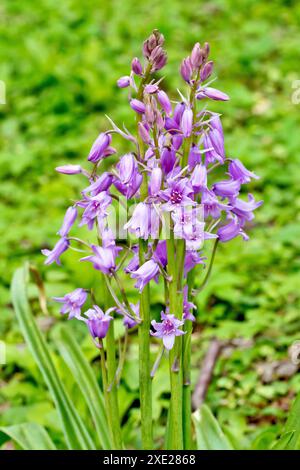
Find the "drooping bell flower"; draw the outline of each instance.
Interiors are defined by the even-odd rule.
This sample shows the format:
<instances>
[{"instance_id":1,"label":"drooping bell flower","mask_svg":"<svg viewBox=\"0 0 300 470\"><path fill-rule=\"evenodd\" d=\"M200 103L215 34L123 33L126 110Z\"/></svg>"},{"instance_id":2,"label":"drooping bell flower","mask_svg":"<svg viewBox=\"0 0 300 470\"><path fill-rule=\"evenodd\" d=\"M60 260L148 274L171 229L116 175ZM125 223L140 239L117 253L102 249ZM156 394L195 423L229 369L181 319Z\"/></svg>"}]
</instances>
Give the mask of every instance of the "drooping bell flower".
<instances>
[{"instance_id":1,"label":"drooping bell flower","mask_svg":"<svg viewBox=\"0 0 300 470\"><path fill-rule=\"evenodd\" d=\"M236 159L234 159L230 161L228 169L229 169L229 173L232 179L236 180L243 184L245 183L249 183L252 179L259 179L259 176L252 172L247 169L240 160Z\"/></svg>"},{"instance_id":2,"label":"drooping bell flower","mask_svg":"<svg viewBox=\"0 0 300 470\"><path fill-rule=\"evenodd\" d=\"M199 148L196 144L192 144L191 147L188 160L189 170L192 170L197 164L201 163L201 152Z\"/></svg>"},{"instance_id":3,"label":"drooping bell flower","mask_svg":"<svg viewBox=\"0 0 300 470\"><path fill-rule=\"evenodd\" d=\"M229 198L234 198L238 196L240 189L240 185L241 185L239 181L230 179L231 180L225 180L215 183L212 188L213 192L218 196Z\"/></svg>"},{"instance_id":4,"label":"drooping bell flower","mask_svg":"<svg viewBox=\"0 0 300 470\"><path fill-rule=\"evenodd\" d=\"M124 226L124 229L129 231L130 233L134 233L137 238L143 238L144 240L148 239L151 231L150 214L150 205L147 203L141 202L136 205L131 218Z\"/></svg>"},{"instance_id":5,"label":"drooping bell flower","mask_svg":"<svg viewBox=\"0 0 300 470\"><path fill-rule=\"evenodd\" d=\"M227 211L232 208L230 207L232 206L221 203L213 192L209 190L204 190L202 194L201 201L204 207L204 217L206 218L211 215L212 217L216 219L220 217L221 216L221 212L222 210Z\"/></svg>"},{"instance_id":6,"label":"drooping bell flower","mask_svg":"<svg viewBox=\"0 0 300 470\"><path fill-rule=\"evenodd\" d=\"M211 87L200 87L197 91L196 98L199 100L206 98L209 98L218 101L226 101L230 99L228 95L222 92L221 91Z\"/></svg>"},{"instance_id":7,"label":"drooping bell flower","mask_svg":"<svg viewBox=\"0 0 300 470\"><path fill-rule=\"evenodd\" d=\"M191 176L190 182L195 193L196 194L197 194L204 191L203 190L207 189L207 170L205 166L206 165L199 164L197 165L196 165Z\"/></svg>"},{"instance_id":8,"label":"drooping bell flower","mask_svg":"<svg viewBox=\"0 0 300 470\"><path fill-rule=\"evenodd\" d=\"M245 201L241 199L236 199L233 204L232 203L233 207L231 210L233 213L237 215L242 225L246 222L244 221L249 221L253 219L254 217L253 211L263 204L263 200L256 202L252 194L248 194L248 201Z\"/></svg>"},{"instance_id":9,"label":"drooping bell flower","mask_svg":"<svg viewBox=\"0 0 300 470\"><path fill-rule=\"evenodd\" d=\"M104 133L100 133L100 134L92 146L92 147L88 156L88 161L92 162L93 163L97 163L100 159L105 157L105 151L109 146L111 142L112 139L110 134Z\"/></svg>"},{"instance_id":10,"label":"drooping bell flower","mask_svg":"<svg viewBox=\"0 0 300 470\"><path fill-rule=\"evenodd\" d=\"M206 258L202 256L200 252L192 250L187 250L185 255L184 268L184 276L186 277L189 272L197 265L200 264L205 265L205 262Z\"/></svg>"},{"instance_id":11,"label":"drooping bell flower","mask_svg":"<svg viewBox=\"0 0 300 470\"><path fill-rule=\"evenodd\" d=\"M193 191L191 187L187 178L182 178L181 180L177 180L171 179L168 180L168 188L160 192L161 199L166 202L161 206L162 210L167 211L171 211L176 210L179 206L195 205L195 202L191 198Z\"/></svg>"},{"instance_id":12,"label":"drooping bell flower","mask_svg":"<svg viewBox=\"0 0 300 470\"><path fill-rule=\"evenodd\" d=\"M228 224L224 225L218 229L217 233L218 237L221 242L226 242L240 235L247 241L249 238L245 232L242 229L237 217L234 217Z\"/></svg>"},{"instance_id":13,"label":"drooping bell flower","mask_svg":"<svg viewBox=\"0 0 300 470\"><path fill-rule=\"evenodd\" d=\"M142 175L138 171L137 163L132 153L128 153L122 157L117 165L118 178L115 177L114 184L118 191L120 192L129 199L135 195L139 188L142 182Z\"/></svg>"},{"instance_id":14,"label":"drooping bell flower","mask_svg":"<svg viewBox=\"0 0 300 470\"><path fill-rule=\"evenodd\" d=\"M111 203L111 197L105 190L95 196L91 197L86 197L86 199L76 204L85 209L83 213L81 222L80 222L79 226L87 225L89 230L92 230L96 219L101 223L101 219L105 218L108 214L107 210L106 210Z\"/></svg>"},{"instance_id":15,"label":"drooping bell flower","mask_svg":"<svg viewBox=\"0 0 300 470\"><path fill-rule=\"evenodd\" d=\"M179 328L184 325L184 321L177 319L174 314L166 314L163 312L161 312L161 318L162 322L157 322L154 320L151 321L151 324L155 331L151 331L151 335L162 339L165 348L169 350L173 348L176 336L180 336L185 334L185 332Z\"/></svg>"},{"instance_id":16,"label":"drooping bell flower","mask_svg":"<svg viewBox=\"0 0 300 470\"><path fill-rule=\"evenodd\" d=\"M70 243L67 238L61 238L56 244L52 250L45 249L41 250L42 254L46 256L47 257L44 263L44 264L48 265L54 263L52 262L56 262L59 266L61 264L60 260L60 256L69 248Z\"/></svg>"},{"instance_id":17,"label":"drooping bell flower","mask_svg":"<svg viewBox=\"0 0 300 470\"><path fill-rule=\"evenodd\" d=\"M99 348L101 347L101 342L98 341L102 339L107 335L110 323L114 318L109 314L116 309L110 308L104 313L102 309L96 305L92 305L94 307L85 312L86 317L85 321L88 327L90 333L94 341L95 345Z\"/></svg>"},{"instance_id":18,"label":"drooping bell flower","mask_svg":"<svg viewBox=\"0 0 300 470\"><path fill-rule=\"evenodd\" d=\"M62 174L69 175L73 175L82 173L82 169L80 165L68 164L67 165L59 166L55 168L56 171Z\"/></svg>"},{"instance_id":19,"label":"drooping bell flower","mask_svg":"<svg viewBox=\"0 0 300 470\"><path fill-rule=\"evenodd\" d=\"M112 174L107 172L105 172L86 188L82 191L83 194L90 193L91 197L97 196L100 192L107 191L110 187L112 185L113 179L114 179Z\"/></svg>"},{"instance_id":20,"label":"drooping bell flower","mask_svg":"<svg viewBox=\"0 0 300 470\"><path fill-rule=\"evenodd\" d=\"M224 161L225 154L224 149L224 142L220 133L215 129L214 129L204 134L203 140L203 144L205 151L205 160L206 166L217 161L222 164Z\"/></svg>"},{"instance_id":21,"label":"drooping bell flower","mask_svg":"<svg viewBox=\"0 0 300 470\"><path fill-rule=\"evenodd\" d=\"M152 257L154 261L158 263L164 268L166 267L168 261L167 256L167 245L165 240L160 240L157 245Z\"/></svg>"},{"instance_id":22,"label":"drooping bell flower","mask_svg":"<svg viewBox=\"0 0 300 470\"><path fill-rule=\"evenodd\" d=\"M160 160L162 169L166 175L170 173L173 170L176 159L176 155L174 151L169 147L164 147L161 153L161 158Z\"/></svg>"},{"instance_id":23,"label":"drooping bell flower","mask_svg":"<svg viewBox=\"0 0 300 470\"><path fill-rule=\"evenodd\" d=\"M133 278L137 280L135 286L135 287L139 289L139 292L143 292L142 291L147 284L153 279L157 280L159 272L159 267L157 263L152 259L151 259L147 261L136 270L131 272L131 278Z\"/></svg>"},{"instance_id":24,"label":"drooping bell flower","mask_svg":"<svg viewBox=\"0 0 300 470\"><path fill-rule=\"evenodd\" d=\"M75 222L77 217L77 211L76 207L72 206L67 209L63 222L63 223L60 229L57 233L62 237L67 237L68 234Z\"/></svg>"},{"instance_id":25,"label":"drooping bell flower","mask_svg":"<svg viewBox=\"0 0 300 470\"><path fill-rule=\"evenodd\" d=\"M81 314L81 309L86 301L87 297L87 293L83 288L78 288L73 291L69 293L62 297L52 297L55 301L63 304L61 308L60 313L63 315L68 313L68 320L74 317L79 318Z\"/></svg>"},{"instance_id":26,"label":"drooping bell flower","mask_svg":"<svg viewBox=\"0 0 300 470\"><path fill-rule=\"evenodd\" d=\"M122 248L118 247L105 247L101 246L91 245L92 250L94 254L80 259L80 261L87 261L92 262L94 268L100 271L105 274L110 275L115 271L116 267L116 257L118 253Z\"/></svg>"}]
</instances>

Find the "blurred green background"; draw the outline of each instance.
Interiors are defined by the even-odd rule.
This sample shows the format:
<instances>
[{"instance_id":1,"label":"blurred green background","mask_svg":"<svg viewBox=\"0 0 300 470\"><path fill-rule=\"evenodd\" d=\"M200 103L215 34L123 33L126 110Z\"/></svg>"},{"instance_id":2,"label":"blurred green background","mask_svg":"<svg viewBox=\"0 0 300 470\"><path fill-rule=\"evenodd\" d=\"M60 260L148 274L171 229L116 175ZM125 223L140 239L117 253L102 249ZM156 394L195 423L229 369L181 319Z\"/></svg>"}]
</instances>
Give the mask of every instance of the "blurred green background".
<instances>
[{"instance_id":1,"label":"blurred green background","mask_svg":"<svg viewBox=\"0 0 300 470\"><path fill-rule=\"evenodd\" d=\"M231 96L230 102L214 105L214 109L223 114L227 155L239 158L262 178L250 186L255 195L265 201L257 213L250 241L246 244L240 239L220 247L210 284L198 300L198 325L193 347L194 382L210 339L214 336L227 340L242 338L242 346L226 348L218 361L207 401L224 426L228 428L241 447L251 446L259 430L276 435L285 419L291 400L300 389L300 378L297 372L278 374L275 367L288 361L288 349L294 340L300 339L300 270L300 227L299 223L300 189L300 106L292 101L294 83L300 76L298 65L300 5L297 1L214 0L208 1L157 0L141 2L134 0L113 1L45 0L2 0L0 8L0 79L6 83L6 105L0 105L0 209L1 257L0 298L1 306L0 339L7 343L7 366L1 366L0 397L0 426L33 420L45 425L59 444L60 438L55 411L35 365L23 343L10 302L9 287L13 270L26 260L34 261L43 272L48 296L63 294L76 286L86 287L96 279L90 266L77 265L77 254L69 253L64 256L62 270L53 265L44 270L40 247L52 246L69 200L76 199L83 182L79 177L70 178L54 173L54 167L64 163L83 163L94 139L108 124L104 115L109 114L115 122L133 127L133 114L128 106L126 92L117 89L116 80L129 71L131 58L140 54L142 41L157 27L165 36L169 60L164 72L166 90L184 86L178 72L181 59L188 54L196 41L209 41L218 79L217 87ZM139 418L135 404L138 397L135 346L133 341L121 388L122 407L128 442L135 447L138 434L133 429ZM39 314L34 290L32 302L41 326L50 338L58 319L57 306L48 305L53 315L46 317ZM155 420L163 416L168 383L162 368L164 379L156 390ZM57 366L71 388L76 386L56 355ZM85 335L82 345L91 360L97 355ZM155 289L153 296L153 311L160 309L161 293ZM267 366L274 370L269 381L260 376Z\"/></svg>"}]
</instances>

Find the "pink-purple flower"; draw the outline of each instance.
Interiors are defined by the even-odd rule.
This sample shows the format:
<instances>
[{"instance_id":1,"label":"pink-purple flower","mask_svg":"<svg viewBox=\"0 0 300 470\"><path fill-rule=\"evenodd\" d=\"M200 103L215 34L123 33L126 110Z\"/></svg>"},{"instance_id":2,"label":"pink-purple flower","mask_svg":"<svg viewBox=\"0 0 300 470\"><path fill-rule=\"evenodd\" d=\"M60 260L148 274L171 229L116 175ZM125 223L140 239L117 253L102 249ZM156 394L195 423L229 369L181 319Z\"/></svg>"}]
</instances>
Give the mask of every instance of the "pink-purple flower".
<instances>
[{"instance_id":1,"label":"pink-purple flower","mask_svg":"<svg viewBox=\"0 0 300 470\"><path fill-rule=\"evenodd\" d=\"M157 322L154 320L150 323L155 331L151 331L151 335L162 339L165 348L169 350L173 348L176 337L184 334L184 330L180 329L183 325L185 321L177 319L174 314L166 314L163 312L161 312L161 322Z\"/></svg>"}]
</instances>

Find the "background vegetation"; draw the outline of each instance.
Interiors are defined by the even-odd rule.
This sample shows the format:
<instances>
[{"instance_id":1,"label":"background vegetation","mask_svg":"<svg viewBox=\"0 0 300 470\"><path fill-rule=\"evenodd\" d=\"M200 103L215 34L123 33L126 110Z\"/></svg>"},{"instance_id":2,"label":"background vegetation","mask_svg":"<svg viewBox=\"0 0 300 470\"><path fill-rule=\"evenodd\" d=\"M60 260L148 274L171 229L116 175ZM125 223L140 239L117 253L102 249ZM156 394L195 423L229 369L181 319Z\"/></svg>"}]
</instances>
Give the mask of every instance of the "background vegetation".
<instances>
[{"instance_id":1,"label":"background vegetation","mask_svg":"<svg viewBox=\"0 0 300 470\"><path fill-rule=\"evenodd\" d=\"M78 286L85 287L100 282L91 267L77 263L78 255L71 252L63 257L64 269L53 266L44 270L40 247L52 246L69 200L76 198L82 183L79 177L68 178L54 173L54 166L65 163L82 163L97 133L107 127L106 112L117 122L132 126L133 114L127 104L125 93L117 89L116 80L129 71L130 58L139 54L142 41L155 27L164 33L169 57L165 83L167 89L184 87L177 70L182 56L187 55L195 41L209 41L218 77L218 87L232 97L229 102L214 107L223 114L228 156L237 157L262 177L250 189L266 202L258 211L249 243L245 243L240 239L219 248L210 284L197 300L197 333L193 342L194 357L193 381L197 379L200 364L212 336L231 341L218 360L207 400L229 436L242 448L254 446L266 448L282 426L292 399L300 389L300 377L288 362L288 348L299 336L300 233L299 216L300 201L299 106L292 103L293 82L300 78L298 69L300 4L292 0L257 1L253 0L220 0L208 1L154 0L150 2L89 0L85 2L74 0L59 2L52 0L3 0L0 9L0 79L6 83L7 103L0 106L0 201L1 221L0 298L1 306L0 339L7 343L7 364L1 368L0 397L0 426L30 421L44 425L59 447L61 442L56 413L42 379L20 333L10 301L9 287L13 270L26 260L36 263L42 271L48 296L61 295ZM136 346L132 340L121 386L121 405L127 444L134 447L139 446ZM49 302L50 316L40 314L36 292L33 288L30 296L40 325L51 341L60 320L57 306ZM155 419L163 425L168 386L167 375L163 365L155 382ZM52 350L61 378L73 392L74 400L80 412L85 413L72 375L67 371L59 354ZM70 331L77 336L88 359L92 361L96 370L99 364L91 341L77 325L69 323ZM153 312L160 312L161 293L158 288L153 294ZM256 437L263 428L266 436L256 443Z\"/></svg>"}]
</instances>

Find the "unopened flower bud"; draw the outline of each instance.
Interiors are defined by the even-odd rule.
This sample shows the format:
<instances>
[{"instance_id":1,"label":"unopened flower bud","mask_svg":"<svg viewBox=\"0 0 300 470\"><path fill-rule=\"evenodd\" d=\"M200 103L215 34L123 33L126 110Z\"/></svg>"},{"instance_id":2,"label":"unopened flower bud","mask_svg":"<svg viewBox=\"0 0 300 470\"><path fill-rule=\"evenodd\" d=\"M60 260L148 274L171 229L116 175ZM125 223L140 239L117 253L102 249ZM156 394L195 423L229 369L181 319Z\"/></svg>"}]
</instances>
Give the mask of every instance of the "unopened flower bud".
<instances>
[{"instance_id":1,"label":"unopened flower bud","mask_svg":"<svg viewBox=\"0 0 300 470\"><path fill-rule=\"evenodd\" d=\"M209 43L205 42L203 49L202 47L202 52L204 61L206 61L208 57L210 52L210 48Z\"/></svg>"},{"instance_id":2,"label":"unopened flower bud","mask_svg":"<svg viewBox=\"0 0 300 470\"><path fill-rule=\"evenodd\" d=\"M180 72L183 79L187 82L188 82L191 80L192 74L192 67L191 62L189 57L188 57L184 59L183 60L181 64L180 71Z\"/></svg>"},{"instance_id":3,"label":"unopened flower bud","mask_svg":"<svg viewBox=\"0 0 300 470\"><path fill-rule=\"evenodd\" d=\"M143 73L143 68L141 64L141 63L137 57L135 57L132 61L131 66L132 70L136 75L141 76Z\"/></svg>"},{"instance_id":4,"label":"unopened flower bud","mask_svg":"<svg viewBox=\"0 0 300 470\"><path fill-rule=\"evenodd\" d=\"M181 129L185 138L190 136L192 132L193 114L191 108L186 108L184 112L183 113L181 121Z\"/></svg>"},{"instance_id":5,"label":"unopened flower bud","mask_svg":"<svg viewBox=\"0 0 300 470\"><path fill-rule=\"evenodd\" d=\"M172 106L167 94L162 90L160 90L157 95L157 98L160 104L165 112L168 116L172 113Z\"/></svg>"},{"instance_id":6,"label":"unopened flower bud","mask_svg":"<svg viewBox=\"0 0 300 470\"><path fill-rule=\"evenodd\" d=\"M152 52L157 46L162 46L164 43L164 37L158 30L154 30L153 32L145 42L144 41L143 48L143 54L145 58L149 59Z\"/></svg>"},{"instance_id":7,"label":"unopened flower bud","mask_svg":"<svg viewBox=\"0 0 300 470\"><path fill-rule=\"evenodd\" d=\"M117 82L118 87L121 88L125 88L129 86L131 81L129 76L124 76L120 78Z\"/></svg>"},{"instance_id":8,"label":"unopened flower bud","mask_svg":"<svg viewBox=\"0 0 300 470\"><path fill-rule=\"evenodd\" d=\"M148 131L144 125L143 123L139 122L138 124L138 128L139 134L143 141L144 142L147 144L150 144L151 141L150 136Z\"/></svg>"},{"instance_id":9,"label":"unopened flower bud","mask_svg":"<svg viewBox=\"0 0 300 470\"><path fill-rule=\"evenodd\" d=\"M151 53L149 60L153 65L152 68L152 72L159 70L166 64L167 60L167 55L163 48L161 46L157 46Z\"/></svg>"},{"instance_id":10,"label":"unopened flower bud","mask_svg":"<svg viewBox=\"0 0 300 470\"><path fill-rule=\"evenodd\" d=\"M135 99L133 99L130 101L130 105L132 109L136 112L140 114L144 114L145 112L145 106L143 102L139 100Z\"/></svg>"},{"instance_id":11,"label":"unopened flower bud","mask_svg":"<svg viewBox=\"0 0 300 470\"><path fill-rule=\"evenodd\" d=\"M149 84L145 86L144 91L145 93L149 94L153 94L158 93L156 92L160 89L159 88L156 84Z\"/></svg>"},{"instance_id":12,"label":"unopened flower bud","mask_svg":"<svg viewBox=\"0 0 300 470\"><path fill-rule=\"evenodd\" d=\"M213 70L213 61L209 61L211 62L207 62L203 67L200 73L200 78L202 82L206 80L211 74Z\"/></svg>"},{"instance_id":13,"label":"unopened flower bud","mask_svg":"<svg viewBox=\"0 0 300 470\"><path fill-rule=\"evenodd\" d=\"M82 172L82 169L80 165L68 164L66 165L60 166L55 168L56 171L63 174L70 175L78 174Z\"/></svg>"},{"instance_id":14,"label":"unopened flower bud","mask_svg":"<svg viewBox=\"0 0 300 470\"><path fill-rule=\"evenodd\" d=\"M203 57L201 47L199 42L198 42L194 45L190 58L191 64L193 68L193 69L197 70L201 65L203 61Z\"/></svg>"}]
</instances>

